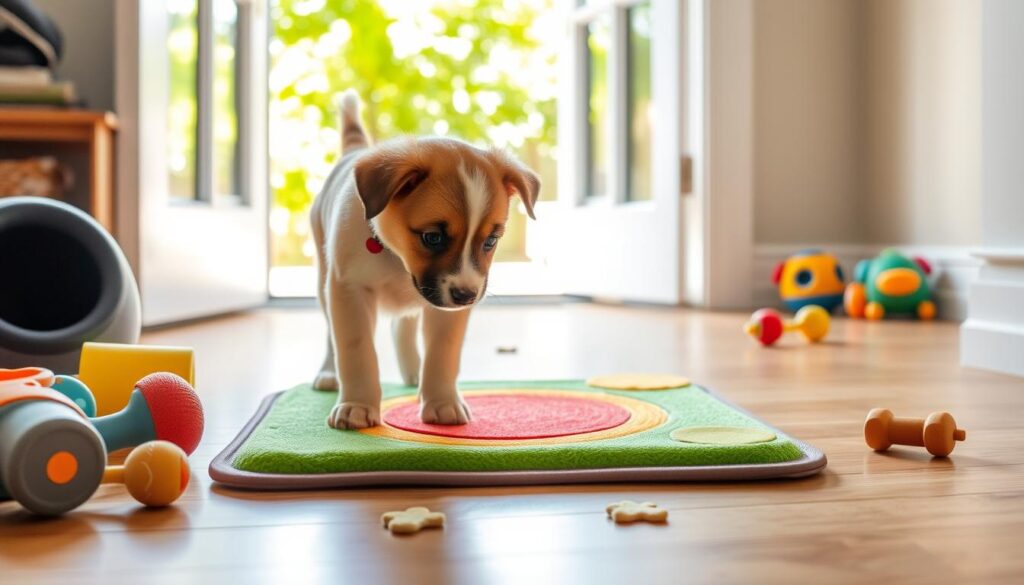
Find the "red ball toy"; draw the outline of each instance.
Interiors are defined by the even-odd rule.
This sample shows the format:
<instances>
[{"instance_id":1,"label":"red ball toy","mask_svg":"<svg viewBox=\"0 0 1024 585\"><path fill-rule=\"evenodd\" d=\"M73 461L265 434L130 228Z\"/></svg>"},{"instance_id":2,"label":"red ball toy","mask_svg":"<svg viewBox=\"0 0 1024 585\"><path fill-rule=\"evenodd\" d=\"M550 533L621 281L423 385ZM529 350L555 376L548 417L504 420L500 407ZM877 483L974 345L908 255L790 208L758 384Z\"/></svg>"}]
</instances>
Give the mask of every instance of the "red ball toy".
<instances>
[{"instance_id":1,"label":"red ball toy","mask_svg":"<svg viewBox=\"0 0 1024 585\"><path fill-rule=\"evenodd\" d=\"M200 441L204 430L204 417L202 405L196 392L186 380L175 374L163 372L148 375L137 382L124 409L116 413L90 420L103 437L108 451L137 446L149 441L158 440L168 441L178 446L187 454L193 453Z\"/></svg>"},{"instance_id":2,"label":"red ball toy","mask_svg":"<svg viewBox=\"0 0 1024 585\"><path fill-rule=\"evenodd\" d=\"M782 335L784 331L784 324L782 316L776 311L771 309L766 308L758 310L752 314L750 320L746 326L746 332L762 344L766 346L771 345L777 341Z\"/></svg>"},{"instance_id":3,"label":"red ball toy","mask_svg":"<svg viewBox=\"0 0 1024 585\"><path fill-rule=\"evenodd\" d=\"M168 441L180 447L188 454L193 453L201 440L204 428L204 417L203 408L198 396L190 384L178 375L170 373L155 373L142 378L136 385L136 390L140 391L145 399L150 411L156 433L155 439Z\"/></svg>"}]
</instances>

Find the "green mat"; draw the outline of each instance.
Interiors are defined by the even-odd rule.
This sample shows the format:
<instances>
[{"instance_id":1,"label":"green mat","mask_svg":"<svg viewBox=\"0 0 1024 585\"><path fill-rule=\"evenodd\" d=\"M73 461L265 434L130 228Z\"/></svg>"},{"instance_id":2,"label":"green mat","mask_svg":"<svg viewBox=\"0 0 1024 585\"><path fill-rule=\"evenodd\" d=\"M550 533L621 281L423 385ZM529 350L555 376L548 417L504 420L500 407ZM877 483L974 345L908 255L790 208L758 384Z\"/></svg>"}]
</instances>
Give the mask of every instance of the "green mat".
<instances>
[{"instance_id":1,"label":"green mat","mask_svg":"<svg viewBox=\"0 0 1024 585\"><path fill-rule=\"evenodd\" d=\"M584 396L604 395L608 401L618 398L644 403L643 412L659 412L658 424L626 435L582 441L564 437L561 443L532 439L497 446L485 444L445 444L420 441L406 433L402 438L331 429L324 422L337 397L335 393L315 391L307 384L270 396L244 430L211 464L211 476L217 481L239 487L262 489L285 489L377 484L420 484L477 485L613 481L741 479L806 476L822 470L826 459L820 451L789 437L695 384L677 389L646 391L621 391L590 388L583 381L467 382L459 385L465 396L489 390L517 389L525 393L549 390ZM669 437L674 429L696 426L723 426L762 429L776 434L775 440L753 444L715 445L680 442ZM415 395L416 388L385 384L384 399ZM642 417L634 411L630 421Z\"/></svg>"}]
</instances>

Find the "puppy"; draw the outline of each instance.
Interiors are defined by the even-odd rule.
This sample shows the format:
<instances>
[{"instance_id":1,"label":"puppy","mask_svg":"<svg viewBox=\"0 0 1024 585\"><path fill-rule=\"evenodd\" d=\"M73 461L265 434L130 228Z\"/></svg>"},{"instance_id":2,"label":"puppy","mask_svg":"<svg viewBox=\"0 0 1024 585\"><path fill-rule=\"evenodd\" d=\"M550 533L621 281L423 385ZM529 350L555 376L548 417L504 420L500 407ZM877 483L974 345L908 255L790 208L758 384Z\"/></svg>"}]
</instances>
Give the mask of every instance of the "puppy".
<instances>
[{"instance_id":1,"label":"puppy","mask_svg":"<svg viewBox=\"0 0 1024 585\"><path fill-rule=\"evenodd\" d=\"M318 296L329 325L326 358L313 386L321 390L340 390L338 399L326 423L336 429L355 429L379 425L381 393L374 335L378 310L393 315L392 330L402 376L406 385L419 385L420 417L426 423L465 424L471 413L455 387L470 309L483 297L495 248L504 231L512 195L519 196L531 218L541 184L536 174L500 150L483 150L449 138L404 138L372 146L359 120L359 98L350 90L341 98L341 157L315 200L310 216L319 262ZM422 368L416 340L421 323L425 352Z\"/></svg>"}]
</instances>

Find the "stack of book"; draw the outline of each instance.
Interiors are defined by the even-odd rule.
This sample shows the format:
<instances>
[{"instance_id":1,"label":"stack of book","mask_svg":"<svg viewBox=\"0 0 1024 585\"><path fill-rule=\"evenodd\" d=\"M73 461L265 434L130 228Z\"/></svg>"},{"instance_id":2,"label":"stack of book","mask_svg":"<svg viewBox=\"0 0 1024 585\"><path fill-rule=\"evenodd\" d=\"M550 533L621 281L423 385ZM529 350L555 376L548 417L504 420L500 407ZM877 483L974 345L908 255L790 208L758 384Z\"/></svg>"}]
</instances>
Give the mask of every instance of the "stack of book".
<instances>
[{"instance_id":1,"label":"stack of book","mask_svg":"<svg viewBox=\"0 0 1024 585\"><path fill-rule=\"evenodd\" d=\"M78 101L73 82L68 81L58 81L54 80L50 69L45 67L29 66L14 66L0 65L0 105L32 105L65 106L75 105Z\"/></svg>"}]
</instances>

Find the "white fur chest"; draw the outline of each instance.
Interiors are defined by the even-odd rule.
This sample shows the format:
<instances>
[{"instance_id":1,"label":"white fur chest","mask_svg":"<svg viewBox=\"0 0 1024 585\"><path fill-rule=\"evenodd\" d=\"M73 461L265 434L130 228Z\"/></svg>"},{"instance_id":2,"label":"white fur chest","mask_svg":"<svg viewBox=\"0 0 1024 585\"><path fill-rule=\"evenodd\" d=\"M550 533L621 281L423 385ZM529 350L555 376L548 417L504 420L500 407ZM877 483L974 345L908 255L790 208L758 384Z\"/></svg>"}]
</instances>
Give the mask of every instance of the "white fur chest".
<instances>
[{"instance_id":1,"label":"white fur chest","mask_svg":"<svg viewBox=\"0 0 1024 585\"><path fill-rule=\"evenodd\" d=\"M350 176L338 182L333 175L328 181L328 189L333 190L333 197L326 199L320 216L324 224L324 231L328 234L325 257L329 276L336 284L346 287L358 287L373 293L380 310L395 314L406 314L420 309L427 303L416 290L411 277L405 269L400 259L388 249L375 254L367 247L367 240L372 238L373 234L364 218L364 211L355 190L355 185Z\"/></svg>"}]
</instances>

